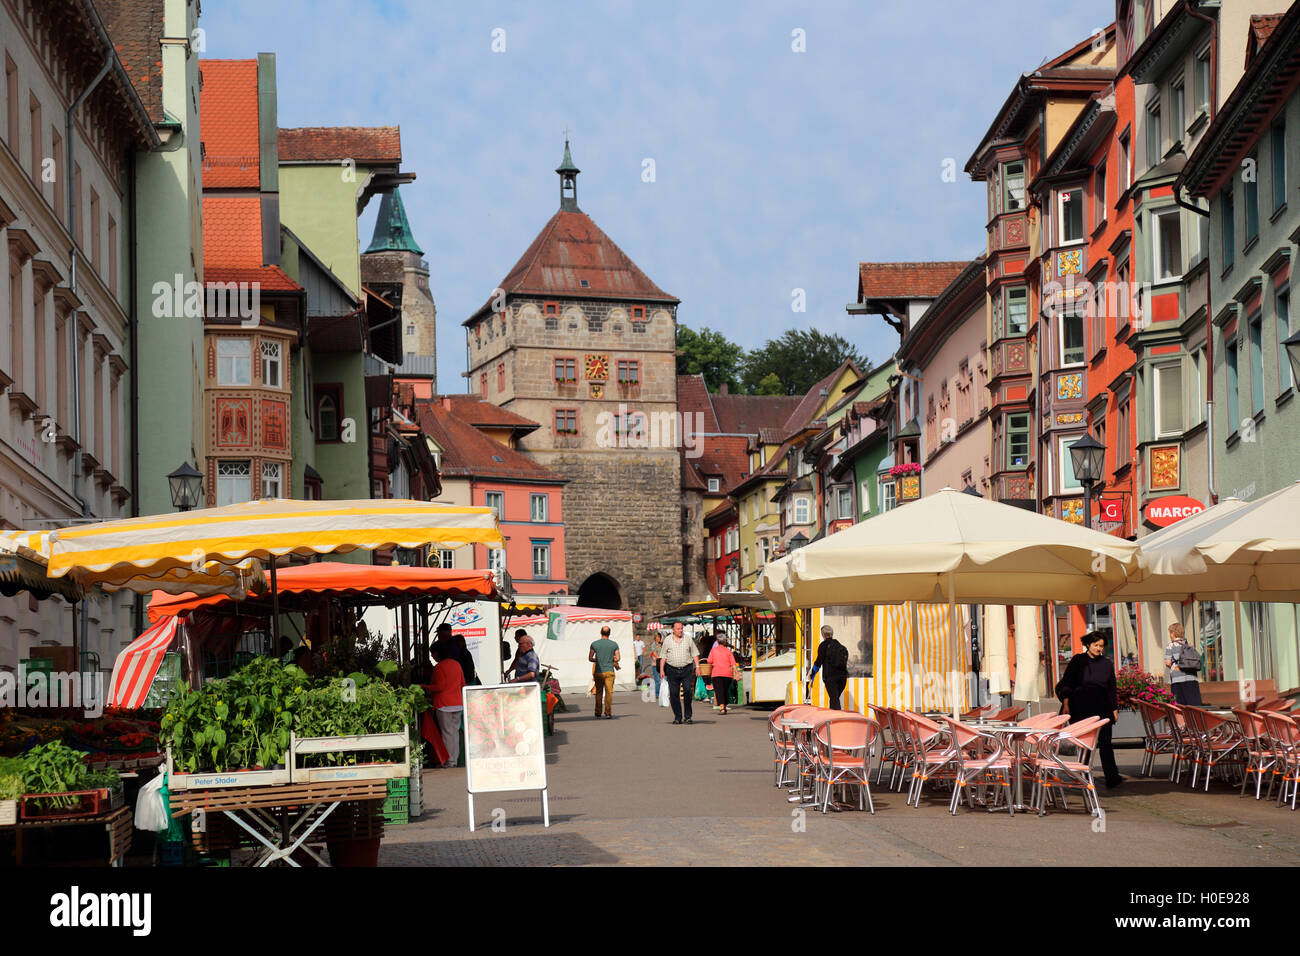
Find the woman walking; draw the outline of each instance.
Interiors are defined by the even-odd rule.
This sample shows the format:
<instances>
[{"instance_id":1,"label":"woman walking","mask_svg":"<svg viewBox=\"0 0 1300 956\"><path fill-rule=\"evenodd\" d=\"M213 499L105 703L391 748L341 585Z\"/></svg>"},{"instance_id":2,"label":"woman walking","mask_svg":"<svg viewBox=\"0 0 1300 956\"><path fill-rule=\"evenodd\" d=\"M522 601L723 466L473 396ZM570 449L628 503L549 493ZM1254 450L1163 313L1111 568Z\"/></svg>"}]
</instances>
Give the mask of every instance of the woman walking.
<instances>
[{"instance_id":1,"label":"woman walking","mask_svg":"<svg viewBox=\"0 0 1300 956\"><path fill-rule=\"evenodd\" d=\"M736 674L736 663L733 653L727 645L725 636L718 634L707 658L711 667L715 698L720 714L726 714L731 692L731 687Z\"/></svg>"},{"instance_id":2,"label":"woman walking","mask_svg":"<svg viewBox=\"0 0 1300 956\"><path fill-rule=\"evenodd\" d=\"M1089 717L1101 717L1110 721L1101 728L1097 740L1106 786L1111 789L1122 783L1124 778L1118 773L1112 743L1112 731L1118 716L1116 677L1113 661L1103 656L1106 638L1100 632L1089 632L1080 640L1085 650L1072 658L1056 688L1056 697L1062 701L1064 712L1070 715L1072 724Z\"/></svg>"}]
</instances>

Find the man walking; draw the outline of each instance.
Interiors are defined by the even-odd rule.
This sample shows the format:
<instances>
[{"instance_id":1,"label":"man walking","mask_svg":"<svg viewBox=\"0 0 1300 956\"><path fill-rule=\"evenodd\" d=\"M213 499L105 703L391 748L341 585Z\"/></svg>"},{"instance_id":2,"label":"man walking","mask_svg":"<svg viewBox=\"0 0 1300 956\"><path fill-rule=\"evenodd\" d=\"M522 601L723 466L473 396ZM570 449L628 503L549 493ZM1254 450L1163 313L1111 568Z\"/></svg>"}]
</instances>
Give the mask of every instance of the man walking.
<instances>
[{"instance_id":1,"label":"man walking","mask_svg":"<svg viewBox=\"0 0 1300 956\"><path fill-rule=\"evenodd\" d=\"M692 724L692 700L694 692L696 670L699 662L698 649L692 640L684 637L682 624L676 621L672 627L672 635L664 641L660 651L660 678L667 678L670 702L674 716L673 725L682 724L684 706L684 723Z\"/></svg>"},{"instance_id":2,"label":"man walking","mask_svg":"<svg viewBox=\"0 0 1300 956\"><path fill-rule=\"evenodd\" d=\"M634 634L634 639L633 643L635 671L634 674L636 684L639 689L643 675L646 673L645 648L645 644L641 637Z\"/></svg>"},{"instance_id":3,"label":"man walking","mask_svg":"<svg viewBox=\"0 0 1300 956\"><path fill-rule=\"evenodd\" d=\"M1180 623L1174 623L1169 626L1170 643L1165 652L1165 662L1173 695L1178 705L1202 706L1197 675L1200 671L1201 659L1199 653L1186 642L1184 628Z\"/></svg>"},{"instance_id":4,"label":"man walking","mask_svg":"<svg viewBox=\"0 0 1300 956\"><path fill-rule=\"evenodd\" d=\"M820 669L824 669L823 680L829 700L829 708L838 711L841 707L841 696L847 681L848 652L844 646L834 639L832 626L823 625L821 629L821 640L810 676L811 681Z\"/></svg>"},{"instance_id":5,"label":"man walking","mask_svg":"<svg viewBox=\"0 0 1300 956\"><path fill-rule=\"evenodd\" d=\"M589 652L589 661L593 662L593 678L595 685L595 718L612 718L612 697L615 673L620 666L620 648L610 637L610 626L602 626L599 638L591 644Z\"/></svg>"}]
</instances>

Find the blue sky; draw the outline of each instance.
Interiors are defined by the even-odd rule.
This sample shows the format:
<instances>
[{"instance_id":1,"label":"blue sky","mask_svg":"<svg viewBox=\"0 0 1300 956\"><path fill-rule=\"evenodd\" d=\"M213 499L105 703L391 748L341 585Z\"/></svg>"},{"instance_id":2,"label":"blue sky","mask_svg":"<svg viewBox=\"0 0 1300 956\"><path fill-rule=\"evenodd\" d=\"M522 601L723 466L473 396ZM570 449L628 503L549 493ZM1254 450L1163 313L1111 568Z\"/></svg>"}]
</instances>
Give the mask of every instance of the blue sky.
<instances>
[{"instance_id":1,"label":"blue sky","mask_svg":"<svg viewBox=\"0 0 1300 956\"><path fill-rule=\"evenodd\" d=\"M1043 6L1035 17L1023 2L859 2L710 4L690 3L475 4L376 0L206 0L202 18L208 57L237 58L276 53L280 125L401 125L404 168L419 178L401 191L417 238L429 261L438 315L439 390L464 391L465 339L460 323L489 295L559 205L557 167L568 127L579 175L578 203L659 286L682 300L678 320L693 328L713 327L749 349L793 326L842 334L878 363L897 347L897 335L877 317L851 318L843 309L855 296L858 261L971 258L984 248L985 192L960 171L1018 77L1112 21L1114 6L1100 0ZM378 202L372 202L361 222L362 242L368 242ZM794 289L805 289L806 312L791 311ZM957 182L942 181L947 158L957 162ZM644 160L654 160L654 182L643 182ZM791 49L802 30L804 53Z\"/></svg>"}]
</instances>

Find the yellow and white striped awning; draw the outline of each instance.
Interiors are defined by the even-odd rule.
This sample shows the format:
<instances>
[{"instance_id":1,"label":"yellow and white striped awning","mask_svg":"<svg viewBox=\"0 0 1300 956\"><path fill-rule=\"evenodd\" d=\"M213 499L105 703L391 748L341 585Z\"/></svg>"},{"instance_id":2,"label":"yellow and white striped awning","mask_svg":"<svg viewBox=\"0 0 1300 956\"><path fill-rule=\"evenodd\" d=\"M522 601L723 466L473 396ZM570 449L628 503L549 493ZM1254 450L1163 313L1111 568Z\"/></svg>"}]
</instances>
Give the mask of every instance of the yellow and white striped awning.
<instances>
[{"instance_id":1,"label":"yellow and white striped awning","mask_svg":"<svg viewBox=\"0 0 1300 956\"><path fill-rule=\"evenodd\" d=\"M73 526L48 533L49 573L53 578L72 573L89 583L126 581L142 573L157 573L181 569L201 570L208 561L231 566L251 557L263 560L288 554L309 555L400 547L414 548L432 545L450 548L473 543L500 545L504 543L492 508L456 506L400 499L316 501L265 499L223 507Z\"/></svg>"},{"instance_id":2,"label":"yellow and white striped awning","mask_svg":"<svg viewBox=\"0 0 1300 956\"><path fill-rule=\"evenodd\" d=\"M918 604L915 609L919 636L919 672L913 663L917 650L913 642L912 615L909 604L877 605L874 610L873 670L868 689L868 702L897 708L926 711L949 711L953 709L952 688L956 689L958 709L964 712L968 707L969 651L963 635L968 633L967 611L964 605L957 605L958 659L954 661L949 630L949 606L941 604Z\"/></svg>"}]
</instances>

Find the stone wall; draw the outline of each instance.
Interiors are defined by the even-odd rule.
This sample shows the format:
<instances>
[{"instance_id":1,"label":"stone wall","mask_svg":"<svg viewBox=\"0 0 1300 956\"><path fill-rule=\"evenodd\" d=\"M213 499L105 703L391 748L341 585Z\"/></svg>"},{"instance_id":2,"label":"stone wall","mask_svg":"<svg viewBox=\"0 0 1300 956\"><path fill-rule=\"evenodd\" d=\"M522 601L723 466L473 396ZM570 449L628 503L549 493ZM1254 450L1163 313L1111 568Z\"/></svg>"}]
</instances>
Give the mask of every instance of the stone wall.
<instances>
[{"instance_id":1,"label":"stone wall","mask_svg":"<svg viewBox=\"0 0 1300 956\"><path fill-rule=\"evenodd\" d=\"M567 575L573 595L591 574L604 573L618 584L625 609L642 612L646 619L679 605L682 595L682 555L680 465L675 449L624 451L536 451L529 456L543 466L563 474L570 481L563 489Z\"/></svg>"}]
</instances>

